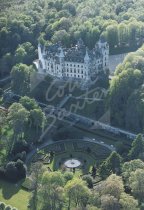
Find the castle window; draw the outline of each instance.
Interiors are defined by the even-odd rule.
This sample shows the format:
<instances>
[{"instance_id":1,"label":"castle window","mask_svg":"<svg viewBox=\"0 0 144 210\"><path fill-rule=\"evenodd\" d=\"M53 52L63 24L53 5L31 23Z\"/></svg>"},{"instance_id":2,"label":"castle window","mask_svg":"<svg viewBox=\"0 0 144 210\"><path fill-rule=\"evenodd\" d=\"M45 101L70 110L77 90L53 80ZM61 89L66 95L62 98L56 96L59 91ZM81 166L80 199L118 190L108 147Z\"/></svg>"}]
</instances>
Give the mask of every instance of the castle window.
<instances>
[{"instance_id":1,"label":"castle window","mask_svg":"<svg viewBox=\"0 0 144 210\"><path fill-rule=\"evenodd\" d=\"M79 68L79 65L78 66Z\"/></svg>"},{"instance_id":2,"label":"castle window","mask_svg":"<svg viewBox=\"0 0 144 210\"><path fill-rule=\"evenodd\" d=\"M78 76L79 78L79 75Z\"/></svg>"},{"instance_id":3,"label":"castle window","mask_svg":"<svg viewBox=\"0 0 144 210\"><path fill-rule=\"evenodd\" d=\"M74 73L76 73L76 69L74 69Z\"/></svg>"},{"instance_id":4,"label":"castle window","mask_svg":"<svg viewBox=\"0 0 144 210\"><path fill-rule=\"evenodd\" d=\"M82 69L82 73L83 75L83 71Z\"/></svg>"}]
</instances>

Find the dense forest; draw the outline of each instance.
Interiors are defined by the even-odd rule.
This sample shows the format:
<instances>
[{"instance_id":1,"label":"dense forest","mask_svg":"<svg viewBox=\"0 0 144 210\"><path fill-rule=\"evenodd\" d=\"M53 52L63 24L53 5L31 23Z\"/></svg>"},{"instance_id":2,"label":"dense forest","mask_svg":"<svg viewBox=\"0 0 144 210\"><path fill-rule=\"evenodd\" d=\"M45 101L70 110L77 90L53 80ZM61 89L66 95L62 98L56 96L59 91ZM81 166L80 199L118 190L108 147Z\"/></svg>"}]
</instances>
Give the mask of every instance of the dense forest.
<instances>
[{"instance_id":1,"label":"dense forest","mask_svg":"<svg viewBox=\"0 0 144 210\"><path fill-rule=\"evenodd\" d=\"M128 54L122 63L118 66L110 82L108 76L102 75L103 78L101 86L107 89L108 93L99 110L95 102L96 112L101 112L110 109L111 121L112 125L137 133L143 133L144 127L144 87L143 83L144 77L144 0L126 0L59 0L55 1L49 0L0 0L0 77L11 75L11 83L2 89L0 87L0 105L3 106L0 110L0 209L5 210L16 210L21 202L22 209L39 210L138 210L144 210L144 139L143 134L139 134L133 141L121 135L111 134L102 130L96 130L97 134L91 132L87 124L81 128L77 126L82 122L76 120L77 125L75 127L72 121L56 121L55 129L53 133L48 130L45 136L42 135L46 128L50 125L52 120L42 107L40 103L30 95L31 86L30 77L35 70L32 62L37 58L37 46L39 42L46 45L53 43L61 42L64 46L69 47L75 44L80 37L88 47L92 49L100 37L104 37L108 42L110 47L110 54L116 54L126 52L135 51ZM96 154L92 150L94 146L88 141L88 146L83 143L81 150L79 149L78 157L85 155L81 170L68 170L63 166L64 160L65 145L60 146L60 152L61 158L58 158L58 144L65 140L69 143L72 135L76 142L79 137L83 140L86 136L94 141L94 134L98 138L103 149L102 159L98 159L98 154L101 147L98 147ZM6 88L10 88L15 93L21 95L20 99L10 103L6 99L9 92L4 92ZM47 76L36 94L39 102L45 93L45 84L50 82L51 78ZM56 151L48 149L43 151L41 146L50 140L55 145ZM71 148L77 145L72 143L68 151L69 158L73 158L76 153L75 151L73 156ZM23 202L24 197L19 198L21 192L28 194L27 202ZM8 186L4 192L3 185L11 185L14 189L12 195ZM106 151L104 144L111 149L105 159L103 155ZM89 166L87 173L82 173L87 165ZM57 164L59 170L55 172L54 165ZM6 205L9 201L11 206L14 204L17 208ZM89 162L93 156L95 162ZM10 199L14 197L15 202ZM77 88L75 92L80 92Z\"/></svg>"},{"instance_id":2,"label":"dense forest","mask_svg":"<svg viewBox=\"0 0 144 210\"><path fill-rule=\"evenodd\" d=\"M144 46L137 51L133 53L128 54L123 63L118 66L115 72L115 75L111 82L109 92L109 100L111 112L111 120L114 125L128 129L129 129L135 132L142 132L144 128L144 97L143 90L144 92L143 86L144 72Z\"/></svg>"},{"instance_id":3,"label":"dense forest","mask_svg":"<svg viewBox=\"0 0 144 210\"><path fill-rule=\"evenodd\" d=\"M133 50L142 44L143 40L144 24L143 6L144 2L142 1L131 0L127 1L122 0L120 1L115 0L113 1L109 0L103 1L100 0L96 1L92 0L88 1L85 0L81 1L72 1L60 0L55 2L48 0L36 1L38 0L26 1L18 1L15 0L11 1L0 1L0 46L1 46L0 53L0 70L1 74L8 73L14 64L21 62L28 64L31 64L34 58L36 58L37 51L36 51L38 42L45 42L49 45L49 42L56 42L61 41L64 45L69 46L75 43L81 37L85 43L89 48L93 47L100 36L104 36L110 44L110 53L118 53Z\"/></svg>"}]
</instances>

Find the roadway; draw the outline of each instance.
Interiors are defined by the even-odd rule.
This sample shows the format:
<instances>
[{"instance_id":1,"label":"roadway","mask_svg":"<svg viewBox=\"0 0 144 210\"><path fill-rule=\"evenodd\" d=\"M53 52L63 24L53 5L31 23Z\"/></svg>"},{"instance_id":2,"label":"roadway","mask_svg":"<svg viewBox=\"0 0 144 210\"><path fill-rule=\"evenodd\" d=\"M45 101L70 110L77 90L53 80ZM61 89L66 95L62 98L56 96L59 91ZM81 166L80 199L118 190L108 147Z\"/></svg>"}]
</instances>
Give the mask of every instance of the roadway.
<instances>
[{"instance_id":1,"label":"roadway","mask_svg":"<svg viewBox=\"0 0 144 210\"><path fill-rule=\"evenodd\" d=\"M47 105L47 104L37 101L37 102L41 108L42 108L46 115L51 115L55 116L60 120L66 120L72 122L79 122L83 124L85 126L90 128L91 129L100 129L105 130L111 133L119 135L119 134L123 134L127 137L131 139L135 139L136 135L137 134L132 133L132 132L121 129L107 124L101 122L75 113L68 111L64 108L61 108ZM21 96L12 93L14 98L14 100L18 100ZM61 117L62 116L64 117Z\"/></svg>"}]
</instances>

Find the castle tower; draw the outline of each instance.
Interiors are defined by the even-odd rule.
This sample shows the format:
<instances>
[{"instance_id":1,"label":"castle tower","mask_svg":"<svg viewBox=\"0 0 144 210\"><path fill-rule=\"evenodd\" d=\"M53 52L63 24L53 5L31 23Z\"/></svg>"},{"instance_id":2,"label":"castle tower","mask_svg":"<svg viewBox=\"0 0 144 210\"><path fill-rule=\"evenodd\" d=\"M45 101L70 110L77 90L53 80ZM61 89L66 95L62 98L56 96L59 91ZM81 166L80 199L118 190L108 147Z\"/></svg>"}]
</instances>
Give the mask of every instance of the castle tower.
<instances>
[{"instance_id":1,"label":"castle tower","mask_svg":"<svg viewBox=\"0 0 144 210\"><path fill-rule=\"evenodd\" d=\"M62 47L59 47L59 51L60 51L58 56L59 58L60 66L59 67L59 71L61 72L58 73L59 75L64 76L65 74L64 60L65 57L64 52Z\"/></svg>"},{"instance_id":2,"label":"castle tower","mask_svg":"<svg viewBox=\"0 0 144 210\"><path fill-rule=\"evenodd\" d=\"M100 50L101 50L103 58L103 68L104 70L109 68L109 46L107 42L103 36L102 36L98 42L97 45Z\"/></svg>"},{"instance_id":3,"label":"castle tower","mask_svg":"<svg viewBox=\"0 0 144 210\"><path fill-rule=\"evenodd\" d=\"M86 53L84 58L85 68L86 66L85 71L85 78L88 79L89 79L89 64L90 58L88 54L88 50L86 47Z\"/></svg>"},{"instance_id":4,"label":"castle tower","mask_svg":"<svg viewBox=\"0 0 144 210\"><path fill-rule=\"evenodd\" d=\"M59 56L60 62L63 62L64 60L65 54L64 56L63 48L61 46L59 49L60 51Z\"/></svg>"}]
</instances>

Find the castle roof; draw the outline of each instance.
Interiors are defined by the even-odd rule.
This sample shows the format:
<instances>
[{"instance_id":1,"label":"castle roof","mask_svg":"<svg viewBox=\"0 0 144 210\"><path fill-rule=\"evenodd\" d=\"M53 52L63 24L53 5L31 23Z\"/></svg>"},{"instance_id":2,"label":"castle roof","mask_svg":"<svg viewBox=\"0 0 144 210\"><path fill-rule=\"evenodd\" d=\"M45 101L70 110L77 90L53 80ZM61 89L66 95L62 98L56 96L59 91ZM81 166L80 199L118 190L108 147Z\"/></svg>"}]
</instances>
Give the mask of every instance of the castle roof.
<instances>
[{"instance_id":1,"label":"castle roof","mask_svg":"<svg viewBox=\"0 0 144 210\"><path fill-rule=\"evenodd\" d=\"M86 47L82 41L83 40L79 40L77 44L73 47L69 48L62 48L61 44L59 43L51 45L45 47L45 58L51 57L52 58L58 60L59 57L64 57L65 61L70 62L74 62L83 63L85 59L86 58L90 59L88 60L98 59L102 57L102 53L101 49L100 49L96 47L92 50L90 50ZM100 40L103 41L105 40Z\"/></svg>"}]
</instances>

